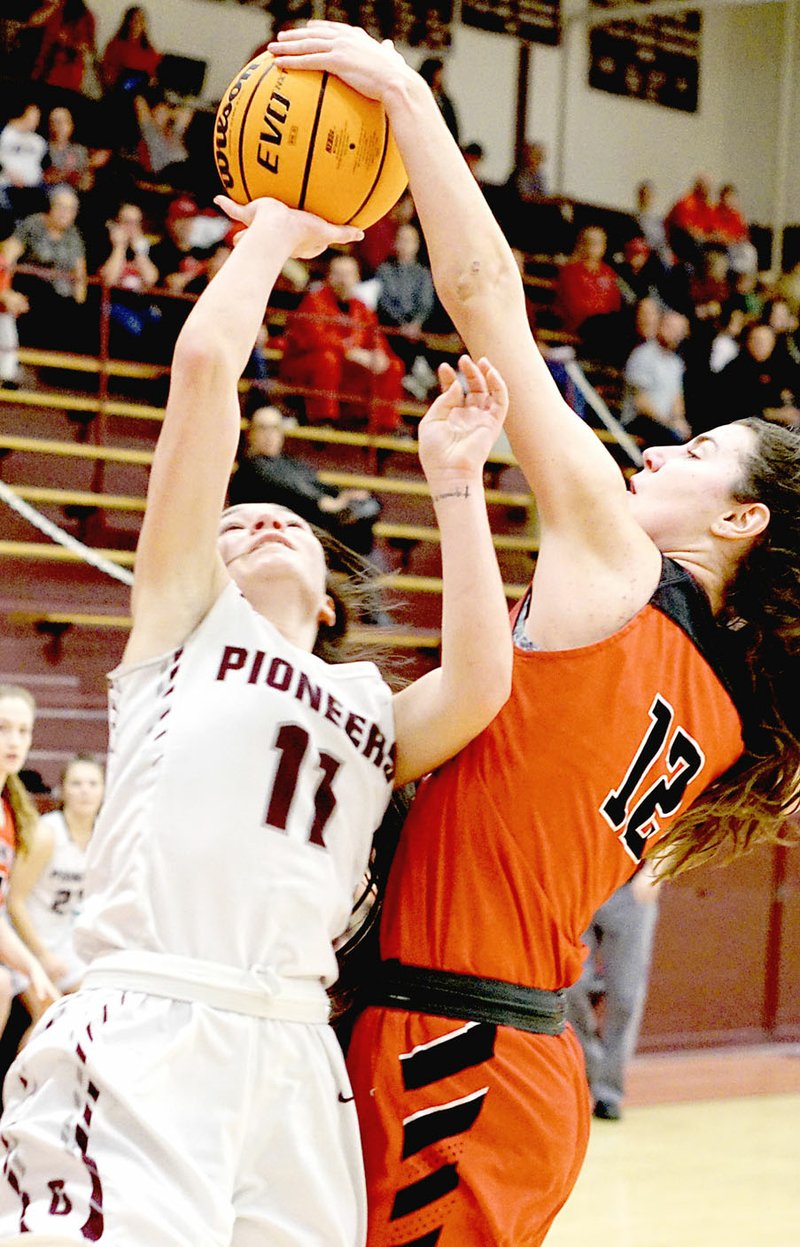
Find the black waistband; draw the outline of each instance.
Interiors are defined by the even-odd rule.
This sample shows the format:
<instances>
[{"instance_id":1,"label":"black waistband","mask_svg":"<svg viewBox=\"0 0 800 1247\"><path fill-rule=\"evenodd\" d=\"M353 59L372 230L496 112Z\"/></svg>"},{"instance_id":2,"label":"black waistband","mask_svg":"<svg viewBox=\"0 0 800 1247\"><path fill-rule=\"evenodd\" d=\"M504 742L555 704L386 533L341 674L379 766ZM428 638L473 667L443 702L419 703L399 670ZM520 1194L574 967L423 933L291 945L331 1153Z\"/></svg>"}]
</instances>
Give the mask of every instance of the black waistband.
<instances>
[{"instance_id":1,"label":"black waistband","mask_svg":"<svg viewBox=\"0 0 800 1247\"><path fill-rule=\"evenodd\" d=\"M564 990L553 991L516 985L498 980L405 965L396 960L382 962L370 993L371 1004L463 1020L492 1023L539 1034L558 1035L564 1030L566 1009Z\"/></svg>"}]
</instances>

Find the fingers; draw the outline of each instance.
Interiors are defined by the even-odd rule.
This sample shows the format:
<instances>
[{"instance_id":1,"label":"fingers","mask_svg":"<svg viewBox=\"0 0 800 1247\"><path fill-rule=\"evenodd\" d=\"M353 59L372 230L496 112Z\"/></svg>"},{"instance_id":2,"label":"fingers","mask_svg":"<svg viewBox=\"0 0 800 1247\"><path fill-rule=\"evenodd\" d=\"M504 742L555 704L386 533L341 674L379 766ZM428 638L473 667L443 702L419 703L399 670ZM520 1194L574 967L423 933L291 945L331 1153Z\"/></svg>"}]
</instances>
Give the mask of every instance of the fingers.
<instances>
[{"instance_id":1,"label":"fingers","mask_svg":"<svg viewBox=\"0 0 800 1247\"><path fill-rule=\"evenodd\" d=\"M472 395L477 394L484 394L488 392L486 380L482 370L468 355L462 355L459 359L459 372L463 376L466 387L465 393Z\"/></svg>"},{"instance_id":2,"label":"fingers","mask_svg":"<svg viewBox=\"0 0 800 1247\"><path fill-rule=\"evenodd\" d=\"M342 245L347 245L361 241L364 237L364 230L350 226L331 226L332 234L331 242Z\"/></svg>"},{"instance_id":3,"label":"fingers","mask_svg":"<svg viewBox=\"0 0 800 1247\"><path fill-rule=\"evenodd\" d=\"M486 382L488 393L495 402L501 405L508 405L508 392L506 384L502 376L486 358L482 357L477 363Z\"/></svg>"},{"instance_id":4,"label":"fingers","mask_svg":"<svg viewBox=\"0 0 800 1247\"><path fill-rule=\"evenodd\" d=\"M246 224L246 214L248 205L240 205L225 195L220 194L214 197L214 202L227 216L233 220L242 222Z\"/></svg>"},{"instance_id":5,"label":"fingers","mask_svg":"<svg viewBox=\"0 0 800 1247\"><path fill-rule=\"evenodd\" d=\"M476 363L467 355L462 355L459 359L457 372L450 364L443 362L438 366L437 375L442 395L447 395L452 398L458 398L462 404L486 408L493 406L507 407L508 401L507 387L501 375L484 356Z\"/></svg>"}]
</instances>

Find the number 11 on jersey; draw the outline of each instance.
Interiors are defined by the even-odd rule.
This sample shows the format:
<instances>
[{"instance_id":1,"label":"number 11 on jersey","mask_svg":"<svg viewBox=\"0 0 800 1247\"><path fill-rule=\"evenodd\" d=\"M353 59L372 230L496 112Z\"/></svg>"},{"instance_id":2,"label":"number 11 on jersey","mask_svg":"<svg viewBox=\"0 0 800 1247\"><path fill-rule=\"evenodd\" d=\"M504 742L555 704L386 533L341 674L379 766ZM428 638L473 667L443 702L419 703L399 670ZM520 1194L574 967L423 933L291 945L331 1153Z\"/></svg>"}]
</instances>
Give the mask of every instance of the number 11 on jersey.
<instances>
[{"instance_id":1,"label":"number 11 on jersey","mask_svg":"<svg viewBox=\"0 0 800 1247\"><path fill-rule=\"evenodd\" d=\"M313 755L306 761L310 744L309 732L297 724L285 723L279 727L273 746L279 753L279 759L267 805L265 824L286 834L297 787L302 770L309 771L312 767L321 774L314 796L314 814L305 836L307 842L325 848L324 830L336 806L336 797L333 787L333 781L341 765L340 761L325 751L319 751L314 761Z\"/></svg>"}]
</instances>

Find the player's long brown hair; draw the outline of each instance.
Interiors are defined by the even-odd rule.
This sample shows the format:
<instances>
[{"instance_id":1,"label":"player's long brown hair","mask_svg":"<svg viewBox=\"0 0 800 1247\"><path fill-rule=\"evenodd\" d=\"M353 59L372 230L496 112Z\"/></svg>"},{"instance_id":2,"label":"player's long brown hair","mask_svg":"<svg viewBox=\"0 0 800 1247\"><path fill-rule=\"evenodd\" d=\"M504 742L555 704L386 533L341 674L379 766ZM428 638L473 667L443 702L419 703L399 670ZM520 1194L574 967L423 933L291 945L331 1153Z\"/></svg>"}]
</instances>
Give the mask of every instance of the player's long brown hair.
<instances>
[{"instance_id":1,"label":"player's long brown hair","mask_svg":"<svg viewBox=\"0 0 800 1247\"><path fill-rule=\"evenodd\" d=\"M761 501L770 509L770 522L764 534L751 548L728 587L720 623L737 650L745 676L744 754L674 822L655 850L660 876L668 878L707 861L726 862L763 843L778 843L790 838L786 819L796 811L800 794L800 698L796 695L800 673L800 434L757 418L740 421L757 434L756 450L745 463L741 479L733 495L737 502Z\"/></svg>"},{"instance_id":2,"label":"player's long brown hair","mask_svg":"<svg viewBox=\"0 0 800 1247\"><path fill-rule=\"evenodd\" d=\"M39 817L37 809L27 790L17 775L9 774L0 795L6 799L11 810L15 828L16 850L20 855L25 855L28 851L32 835ZM35 716L35 700L28 690L20 686L0 684L0 701L7 698L17 698L28 704Z\"/></svg>"}]
</instances>

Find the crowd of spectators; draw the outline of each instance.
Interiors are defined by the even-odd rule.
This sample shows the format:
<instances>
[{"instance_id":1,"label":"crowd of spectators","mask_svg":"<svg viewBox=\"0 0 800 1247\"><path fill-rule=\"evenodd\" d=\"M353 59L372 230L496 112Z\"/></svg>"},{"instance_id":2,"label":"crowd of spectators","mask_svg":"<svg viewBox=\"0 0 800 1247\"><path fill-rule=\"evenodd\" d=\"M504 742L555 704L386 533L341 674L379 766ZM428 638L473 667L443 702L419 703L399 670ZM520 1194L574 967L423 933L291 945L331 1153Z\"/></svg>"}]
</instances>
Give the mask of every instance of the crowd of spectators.
<instances>
[{"instance_id":1,"label":"crowd of spectators","mask_svg":"<svg viewBox=\"0 0 800 1247\"><path fill-rule=\"evenodd\" d=\"M19 377L15 344L97 351L101 282L111 290L107 304L111 353L120 357L166 362L190 303L230 254L233 235L211 202L216 189L208 155L194 159L207 115L163 90L158 77L163 59L149 32L145 8L128 7L105 49L97 49L94 17L83 0L44 0L31 12L19 53L30 65L31 93L0 124L0 309L0 384L14 385ZM549 323L574 343L579 358L619 370L624 379L622 419L642 427L648 402L637 392L645 358L674 374L680 361L681 417L669 403L668 430L673 436L703 427L709 405L737 411L755 402L759 411L792 424L800 395L797 334L800 264L767 287L758 276L758 257L734 185L716 186L701 172L666 211L658 210L655 184L645 179L636 187L634 208L610 242L605 222L582 211L579 228L573 224L573 204L552 193L544 143L530 140L503 186L485 187L519 253L549 252L559 265ZM272 374L302 397L292 408L300 419L386 432L403 429L403 399L427 400L435 384L436 356L425 336L451 327L435 295L416 226L412 199L407 194L347 257L334 257L326 272L298 265L279 282L278 296L290 313L284 334L269 339L266 327L255 345L250 375L264 381ZM452 131L459 133L457 108L445 87L445 64L431 57L422 67ZM466 142L464 157L481 185L482 146ZM682 341L674 347L662 341L671 331L680 323ZM271 367L266 357L283 351L283 360Z\"/></svg>"},{"instance_id":2,"label":"crowd of spectators","mask_svg":"<svg viewBox=\"0 0 800 1247\"><path fill-rule=\"evenodd\" d=\"M683 441L726 418L756 415L800 428L800 340L798 334L800 263L787 274L759 273L757 253L734 186L724 185L716 192L709 176L701 174L664 214L657 212L653 182L645 181L637 187L635 211L616 223L616 247L611 248L605 227L590 223L579 230L571 255L559 263L552 307L557 327L575 339L579 356L591 367L597 365L621 371L620 412L623 423L646 440Z\"/></svg>"}]
</instances>

